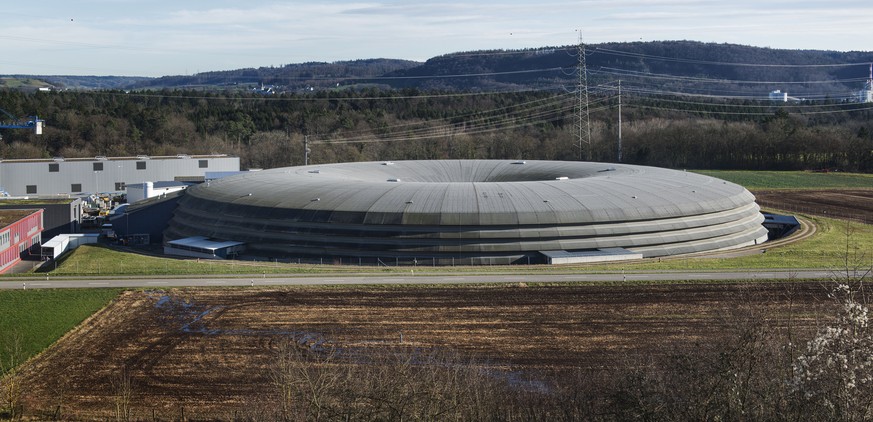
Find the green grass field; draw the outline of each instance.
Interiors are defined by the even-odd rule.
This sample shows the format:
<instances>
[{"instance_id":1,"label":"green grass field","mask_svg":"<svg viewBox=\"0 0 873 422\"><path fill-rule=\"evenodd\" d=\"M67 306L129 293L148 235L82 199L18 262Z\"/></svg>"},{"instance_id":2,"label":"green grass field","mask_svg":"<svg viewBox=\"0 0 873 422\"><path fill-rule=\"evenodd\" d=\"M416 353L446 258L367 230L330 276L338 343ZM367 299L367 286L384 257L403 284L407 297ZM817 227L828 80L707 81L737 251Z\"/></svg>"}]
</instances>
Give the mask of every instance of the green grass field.
<instances>
[{"instance_id":1,"label":"green grass field","mask_svg":"<svg viewBox=\"0 0 873 422\"><path fill-rule=\"evenodd\" d=\"M750 190L785 189L837 189L860 188L873 188L873 174L845 173L838 172L820 173L797 171L745 171L723 170L694 170L694 172L707 175L729 181L743 186Z\"/></svg>"},{"instance_id":2,"label":"green grass field","mask_svg":"<svg viewBox=\"0 0 873 422\"><path fill-rule=\"evenodd\" d=\"M847 247L846 222L828 218L805 216L816 225L818 231L813 237L796 243L771 249L767 253L733 258L668 258L660 261L648 260L636 263L619 263L558 266L535 265L531 266L499 266L417 267L416 272L490 273L497 272L529 273L550 272L586 272L633 270L679 270L686 269L703 270L742 269L832 269L844 267ZM67 256L49 274L53 276L138 275L166 275L171 276L232 274L309 274L347 272L368 273L409 272L410 266L384 267L346 265L315 265L238 261L184 260L147 256L121 252L100 246L83 245ZM873 225L850 223L849 252L873 266Z\"/></svg>"},{"instance_id":3,"label":"green grass field","mask_svg":"<svg viewBox=\"0 0 873 422\"><path fill-rule=\"evenodd\" d=\"M18 336L21 353L20 359L26 359L40 352L92 314L103 307L121 291L113 289L24 289L20 290L0 290L0 359L8 363L10 347Z\"/></svg>"},{"instance_id":4,"label":"green grass field","mask_svg":"<svg viewBox=\"0 0 873 422\"><path fill-rule=\"evenodd\" d=\"M637 263L614 264L600 267L604 269L649 270L730 270L783 269L787 270L798 269L824 269L837 270L846 268L846 259L848 255L850 266L873 267L873 225L854 223L833 219L809 216L802 216L815 224L817 228L816 234L810 238L795 243L768 249L766 253L730 258L683 258L679 257L664 259L659 262L650 260Z\"/></svg>"},{"instance_id":5,"label":"green grass field","mask_svg":"<svg viewBox=\"0 0 873 422\"><path fill-rule=\"evenodd\" d=\"M283 273L284 274L330 273L348 271L359 271L359 267L323 265L300 265L264 262L220 260L175 259L121 252L99 245L83 245L63 257L49 273L52 276L133 275L174 275L181 276L190 275Z\"/></svg>"}]
</instances>

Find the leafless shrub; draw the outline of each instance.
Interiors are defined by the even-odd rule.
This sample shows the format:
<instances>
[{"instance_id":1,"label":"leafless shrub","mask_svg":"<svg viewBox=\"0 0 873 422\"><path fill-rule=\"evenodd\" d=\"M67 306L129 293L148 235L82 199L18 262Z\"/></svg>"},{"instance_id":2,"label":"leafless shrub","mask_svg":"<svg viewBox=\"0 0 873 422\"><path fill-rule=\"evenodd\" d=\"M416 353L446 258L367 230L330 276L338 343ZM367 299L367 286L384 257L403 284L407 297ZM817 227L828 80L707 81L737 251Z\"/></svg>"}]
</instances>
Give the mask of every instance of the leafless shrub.
<instances>
[{"instance_id":1,"label":"leafless shrub","mask_svg":"<svg viewBox=\"0 0 873 422\"><path fill-rule=\"evenodd\" d=\"M322 419L332 394L343 373L332 366L336 356L334 349L329 348L320 353L311 352L305 345L301 345L293 341L284 341L279 343L275 352L275 359L271 369L270 378L279 393L282 418L286 420L318 420Z\"/></svg>"},{"instance_id":2,"label":"leafless shrub","mask_svg":"<svg viewBox=\"0 0 873 422\"><path fill-rule=\"evenodd\" d=\"M6 357L5 359L0 359L0 419L7 418L14 420L21 417L22 413L22 380L18 371L24 355L21 343L21 337L19 333L13 332L9 337L3 340L3 347Z\"/></svg>"},{"instance_id":3,"label":"leafless shrub","mask_svg":"<svg viewBox=\"0 0 873 422\"><path fill-rule=\"evenodd\" d=\"M788 392L785 386L785 376L790 373L790 365L784 345L786 338L781 330L757 308L761 305L747 301L745 306L727 312L719 328L721 336L714 340L696 342L686 349L670 350L661 357L653 356L636 364L618 368L615 372L620 379L610 391L604 391L610 396L604 413L614 415L619 419L668 420L757 420L780 419L790 406Z\"/></svg>"},{"instance_id":4,"label":"leafless shrub","mask_svg":"<svg viewBox=\"0 0 873 422\"><path fill-rule=\"evenodd\" d=\"M130 374L125 366L118 375L117 379L114 380L112 384L115 417L116 421L129 421L133 419L132 408L132 401L134 393L134 384Z\"/></svg>"},{"instance_id":5,"label":"leafless shrub","mask_svg":"<svg viewBox=\"0 0 873 422\"><path fill-rule=\"evenodd\" d=\"M355 351L342 351L330 347L315 349L303 347L290 339L275 347L270 377L279 397L280 417L286 420L352 420L356 419L379 420L489 420L501 406L501 392L506 391L505 382L495 373L490 373L486 367L464 359L454 353L432 350L420 350L404 347Z\"/></svg>"}]
</instances>

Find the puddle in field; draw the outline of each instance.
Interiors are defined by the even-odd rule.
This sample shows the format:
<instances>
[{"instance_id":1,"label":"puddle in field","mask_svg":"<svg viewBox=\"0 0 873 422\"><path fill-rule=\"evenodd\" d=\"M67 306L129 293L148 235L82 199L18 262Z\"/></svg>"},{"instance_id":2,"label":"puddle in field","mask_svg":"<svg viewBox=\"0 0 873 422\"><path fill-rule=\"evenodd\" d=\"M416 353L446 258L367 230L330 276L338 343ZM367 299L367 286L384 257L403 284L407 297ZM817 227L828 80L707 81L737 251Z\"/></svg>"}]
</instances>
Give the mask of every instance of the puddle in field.
<instances>
[{"instance_id":1,"label":"puddle in field","mask_svg":"<svg viewBox=\"0 0 873 422\"><path fill-rule=\"evenodd\" d=\"M248 328L238 329L225 329L210 327L209 315L223 311L223 306L208 306L186 299L170 295L160 290L146 293L155 300L154 307L163 312L163 317L176 326L179 332L187 334L214 336L226 335L270 337L278 341L285 340L294 342L298 348L307 349L317 354L329 353L360 365L383 364L385 357L397 353L399 358L408 359L408 363L419 366L435 365L448 367L459 364L455 362L434 360L433 350L418 348L398 348L397 340L375 339L361 341L367 346L339 347L330 343L322 333L301 330L259 329ZM550 390L544 382L526 377L524 372L503 370L492 368L485 371L488 376L497 379L503 379L517 389L544 393ZM480 362L486 368L491 366ZM377 353L373 356L374 348Z\"/></svg>"}]
</instances>

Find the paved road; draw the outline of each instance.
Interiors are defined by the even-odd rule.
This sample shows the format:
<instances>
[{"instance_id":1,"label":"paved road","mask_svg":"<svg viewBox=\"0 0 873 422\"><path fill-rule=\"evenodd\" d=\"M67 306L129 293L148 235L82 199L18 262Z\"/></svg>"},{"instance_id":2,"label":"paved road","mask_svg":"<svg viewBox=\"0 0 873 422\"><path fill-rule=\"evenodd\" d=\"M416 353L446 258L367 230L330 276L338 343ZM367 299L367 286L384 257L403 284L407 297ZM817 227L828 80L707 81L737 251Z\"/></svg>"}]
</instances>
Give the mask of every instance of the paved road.
<instances>
[{"instance_id":1,"label":"paved road","mask_svg":"<svg viewBox=\"0 0 873 422\"><path fill-rule=\"evenodd\" d=\"M409 284L453 284L476 283L603 282L642 281L673 281L760 280L830 280L834 272L818 270L800 271L731 271L709 272L668 272L577 274L432 274L348 274L289 276L256 275L232 277L222 276L207 276L182 278L134 277L56 278L21 278L0 281L0 289L47 288L136 288L242 286L316 285Z\"/></svg>"}]
</instances>

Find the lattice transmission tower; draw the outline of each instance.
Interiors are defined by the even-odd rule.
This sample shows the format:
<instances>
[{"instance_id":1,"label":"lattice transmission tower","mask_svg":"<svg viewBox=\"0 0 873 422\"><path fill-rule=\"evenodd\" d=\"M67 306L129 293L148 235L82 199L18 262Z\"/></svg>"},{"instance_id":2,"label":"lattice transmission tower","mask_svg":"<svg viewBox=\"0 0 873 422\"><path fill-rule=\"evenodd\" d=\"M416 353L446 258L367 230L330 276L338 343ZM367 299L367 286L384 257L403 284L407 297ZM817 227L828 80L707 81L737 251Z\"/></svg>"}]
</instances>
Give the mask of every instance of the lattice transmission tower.
<instances>
[{"instance_id":1,"label":"lattice transmission tower","mask_svg":"<svg viewBox=\"0 0 873 422\"><path fill-rule=\"evenodd\" d=\"M583 41L582 31L579 29L579 39L577 49L578 60L577 69L578 78L576 90L576 105L575 109L576 119L576 127L580 161L586 159L590 161L591 157L591 140L589 110L589 99L585 45Z\"/></svg>"}]
</instances>

